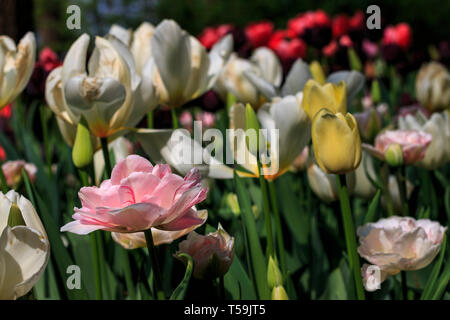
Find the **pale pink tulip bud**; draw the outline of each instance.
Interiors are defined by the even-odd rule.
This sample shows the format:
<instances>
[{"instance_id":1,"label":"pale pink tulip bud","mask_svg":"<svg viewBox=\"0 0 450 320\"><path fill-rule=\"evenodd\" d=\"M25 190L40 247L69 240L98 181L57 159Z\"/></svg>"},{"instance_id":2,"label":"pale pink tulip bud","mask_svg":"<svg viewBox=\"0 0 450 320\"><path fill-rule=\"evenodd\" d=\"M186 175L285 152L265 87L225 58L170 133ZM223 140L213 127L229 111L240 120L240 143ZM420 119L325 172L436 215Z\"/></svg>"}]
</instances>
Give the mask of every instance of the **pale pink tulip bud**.
<instances>
[{"instance_id":1,"label":"pale pink tulip bud","mask_svg":"<svg viewBox=\"0 0 450 320\"><path fill-rule=\"evenodd\" d=\"M179 245L179 250L176 255L177 256L181 253L185 253L191 256L194 262L194 277L198 279L214 279L225 274L226 274L232 263L234 256L234 237L232 237L219 225L218 230L205 236L197 234L195 231L189 234L187 240L182 241Z\"/></svg>"}]
</instances>

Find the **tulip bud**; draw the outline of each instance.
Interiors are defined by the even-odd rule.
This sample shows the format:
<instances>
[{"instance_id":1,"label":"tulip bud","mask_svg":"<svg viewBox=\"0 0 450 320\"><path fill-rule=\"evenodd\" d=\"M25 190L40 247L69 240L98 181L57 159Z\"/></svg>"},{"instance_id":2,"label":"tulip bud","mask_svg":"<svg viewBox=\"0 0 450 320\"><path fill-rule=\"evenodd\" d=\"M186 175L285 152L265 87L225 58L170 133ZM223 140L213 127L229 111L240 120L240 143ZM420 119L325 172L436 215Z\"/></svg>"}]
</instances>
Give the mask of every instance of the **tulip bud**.
<instances>
[{"instance_id":1,"label":"tulip bud","mask_svg":"<svg viewBox=\"0 0 450 320\"><path fill-rule=\"evenodd\" d=\"M273 288L272 293L272 300L289 300L289 298L283 286L277 286Z\"/></svg>"},{"instance_id":2,"label":"tulip bud","mask_svg":"<svg viewBox=\"0 0 450 320\"><path fill-rule=\"evenodd\" d=\"M26 225L19 207L14 203L12 203L9 214L8 219L8 226L11 227L23 225L23 226Z\"/></svg>"},{"instance_id":3,"label":"tulip bud","mask_svg":"<svg viewBox=\"0 0 450 320\"><path fill-rule=\"evenodd\" d=\"M310 120L312 121L314 117L321 109L326 108L333 113L339 113L345 114L347 110L346 85L344 81L339 82L339 84L327 83L325 85L321 85L316 81L311 79L306 82L303 92L302 107L307 114Z\"/></svg>"},{"instance_id":4,"label":"tulip bud","mask_svg":"<svg viewBox=\"0 0 450 320\"><path fill-rule=\"evenodd\" d=\"M259 131L260 127L258 119L255 112L254 111L250 104L246 104L246 131L251 130L255 132L256 133L256 141L254 141L255 139L249 139L253 136L251 135L247 135L246 138L247 147L251 153L256 154L258 151L260 145L259 136Z\"/></svg>"},{"instance_id":5,"label":"tulip bud","mask_svg":"<svg viewBox=\"0 0 450 320\"><path fill-rule=\"evenodd\" d=\"M235 216L239 216L240 214L240 209L237 197L237 195L233 193L228 193L225 197L227 203L232 212Z\"/></svg>"},{"instance_id":6,"label":"tulip bud","mask_svg":"<svg viewBox=\"0 0 450 320\"><path fill-rule=\"evenodd\" d=\"M310 70L312 75L314 79L322 85L324 85L326 81L325 75L322 67L319 62L315 61L313 61L310 65Z\"/></svg>"},{"instance_id":7,"label":"tulip bud","mask_svg":"<svg viewBox=\"0 0 450 320\"><path fill-rule=\"evenodd\" d=\"M348 53L349 63L352 70L360 71L361 72L363 68L362 69L362 64L357 54L353 48L349 48L348 51Z\"/></svg>"},{"instance_id":8,"label":"tulip bud","mask_svg":"<svg viewBox=\"0 0 450 320\"><path fill-rule=\"evenodd\" d=\"M398 144L392 144L388 146L388 147L385 154L386 162L391 166L399 166L403 164L403 152L401 146Z\"/></svg>"},{"instance_id":9,"label":"tulip bud","mask_svg":"<svg viewBox=\"0 0 450 320\"><path fill-rule=\"evenodd\" d=\"M88 166L92 162L93 158L93 149L89 130L86 125L86 122L83 120L78 123L77 129L76 136L72 152L72 157L74 165L78 168L84 168Z\"/></svg>"},{"instance_id":10,"label":"tulip bud","mask_svg":"<svg viewBox=\"0 0 450 320\"><path fill-rule=\"evenodd\" d=\"M283 284L283 278L278 266L278 264L270 255L267 273L267 277L269 288L274 288L278 286L282 286Z\"/></svg>"},{"instance_id":11,"label":"tulip bud","mask_svg":"<svg viewBox=\"0 0 450 320\"><path fill-rule=\"evenodd\" d=\"M372 83L371 90L371 94L372 100L374 104L378 104L381 100L381 94L378 80L374 80Z\"/></svg>"}]
</instances>

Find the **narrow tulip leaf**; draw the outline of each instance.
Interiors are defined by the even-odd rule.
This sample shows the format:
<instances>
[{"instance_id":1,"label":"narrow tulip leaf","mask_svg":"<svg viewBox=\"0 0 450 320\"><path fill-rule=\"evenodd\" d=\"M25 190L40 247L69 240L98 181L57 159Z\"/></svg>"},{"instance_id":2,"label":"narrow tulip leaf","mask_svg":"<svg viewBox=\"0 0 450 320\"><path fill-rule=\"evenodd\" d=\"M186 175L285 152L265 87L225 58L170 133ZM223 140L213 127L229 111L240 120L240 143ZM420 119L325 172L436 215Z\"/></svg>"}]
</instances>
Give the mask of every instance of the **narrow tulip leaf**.
<instances>
[{"instance_id":1,"label":"narrow tulip leaf","mask_svg":"<svg viewBox=\"0 0 450 320\"><path fill-rule=\"evenodd\" d=\"M185 275L182 281L181 282L173 292L170 298L170 300L183 300L185 296L192 275L193 269L193 260L191 256L187 254L183 253L182 253L178 256L185 258L187 261L187 265Z\"/></svg>"},{"instance_id":2,"label":"narrow tulip leaf","mask_svg":"<svg viewBox=\"0 0 450 320\"><path fill-rule=\"evenodd\" d=\"M441 251L439 257L440 258L436 261L430 276L420 298L422 300L429 300L434 292L434 290L433 290L435 286L436 280L438 276L445 256L447 237L445 233L444 235L441 247Z\"/></svg>"},{"instance_id":3,"label":"narrow tulip leaf","mask_svg":"<svg viewBox=\"0 0 450 320\"><path fill-rule=\"evenodd\" d=\"M255 280L259 299L270 300L270 293L267 281L267 267L265 258L261 247L251 206L251 202L248 193L248 191L245 187L242 179L234 171L234 177L236 192L241 210L241 214L245 227L249 244L251 263Z\"/></svg>"},{"instance_id":4,"label":"narrow tulip leaf","mask_svg":"<svg viewBox=\"0 0 450 320\"><path fill-rule=\"evenodd\" d=\"M437 282L435 289L431 297L429 298L432 300L440 300L444 292L447 287L450 280L450 261L448 261L445 268Z\"/></svg>"},{"instance_id":5,"label":"narrow tulip leaf","mask_svg":"<svg viewBox=\"0 0 450 320\"><path fill-rule=\"evenodd\" d=\"M75 289L71 290L67 287L66 282L68 277L67 270L68 267L75 264L71 258L62 241L60 232L58 227L49 213L48 209L44 202L36 192L33 186L30 182L27 175L22 170L22 175L27 191L29 199L40 214L40 217L45 227L51 247L51 255L54 259L53 260L56 264L61 283L61 286L65 288L65 292L68 298L72 300L85 300L89 299L87 294L85 285L83 283L83 278L80 279L82 284L80 289Z\"/></svg>"},{"instance_id":6,"label":"narrow tulip leaf","mask_svg":"<svg viewBox=\"0 0 450 320\"><path fill-rule=\"evenodd\" d=\"M233 299L240 300L256 300L257 296L251 281L244 268L241 262L237 256L235 256L232 264L228 273L224 277L224 285L226 290L231 294Z\"/></svg>"},{"instance_id":7,"label":"narrow tulip leaf","mask_svg":"<svg viewBox=\"0 0 450 320\"><path fill-rule=\"evenodd\" d=\"M367 214L364 221L364 224L366 224L370 222L374 222L376 217L376 213L378 208L379 200L381 196L381 191L379 188L376 194L372 200L369 206Z\"/></svg>"}]
</instances>

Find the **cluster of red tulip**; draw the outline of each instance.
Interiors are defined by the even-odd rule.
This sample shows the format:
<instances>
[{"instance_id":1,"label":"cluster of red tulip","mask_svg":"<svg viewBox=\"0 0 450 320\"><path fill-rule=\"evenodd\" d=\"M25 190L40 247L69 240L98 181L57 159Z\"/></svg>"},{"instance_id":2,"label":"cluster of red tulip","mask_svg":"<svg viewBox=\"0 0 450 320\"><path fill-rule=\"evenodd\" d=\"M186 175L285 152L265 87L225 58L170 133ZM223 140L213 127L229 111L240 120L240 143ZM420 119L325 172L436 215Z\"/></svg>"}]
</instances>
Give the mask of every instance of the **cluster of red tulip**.
<instances>
[{"instance_id":1,"label":"cluster of red tulip","mask_svg":"<svg viewBox=\"0 0 450 320\"><path fill-rule=\"evenodd\" d=\"M367 59L371 59L381 53L386 60L391 61L409 48L412 42L411 27L406 23L385 26L381 33L377 30L367 30L366 25L366 16L362 11L358 11L351 16L344 14L338 14L332 17L322 10L317 10L298 14L287 22L286 29L276 29L273 22L267 21L252 22L242 30L231 24L224 24L214 27L205 28L198 38L203 45L209 49L227 34L231 33L236 37L238 33L245 41L240 41L235 44L235 51L245 56L252 49L265 46L271 48L278 56L287 69L298 58L305 59L310 54L328 57L339 57L343 52L347 61L347 49L352 48L360 55Z\"/></svg>"}]
</instances>

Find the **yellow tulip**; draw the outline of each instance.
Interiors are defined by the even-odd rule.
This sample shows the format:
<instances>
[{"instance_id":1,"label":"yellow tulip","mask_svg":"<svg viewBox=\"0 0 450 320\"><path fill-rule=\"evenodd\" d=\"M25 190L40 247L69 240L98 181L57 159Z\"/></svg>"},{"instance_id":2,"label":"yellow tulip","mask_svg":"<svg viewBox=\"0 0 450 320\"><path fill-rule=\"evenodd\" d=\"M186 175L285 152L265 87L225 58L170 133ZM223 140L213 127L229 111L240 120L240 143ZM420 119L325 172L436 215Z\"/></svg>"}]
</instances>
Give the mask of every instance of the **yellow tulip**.
<instances>
[{"instance_id":1,"label":"yellow tulip","mask_svg":"<svg viewBox=\"0 0 450 320\"><path fill-rule=\"evenodd\" d=\"M315 81L316 80L319 84L324 85L326 82L326 78L322 67L318 61L314 61L309 65L310 71Z\"/></svg>"},{"instance_id":2,"label":"yellow tulip","mask_svg":"<svg viewBox=\"0 0 450 320\"><path fill-rule=\"evenodd\" d=\"M316 160L321 169L326 173L330 173L341 174L355 170L359 165L362 156L361 147L361 141L356 121L351 113L343 114L339 112L335 114L327 109L321 109L315 116L312 123L312 138L314 151Z\"/></svg>"},{"instance_id":3,"label":"yellow tulip","mask_svg":"<svg viewBox=\"0 0 450 320\"><path fill-rule=\"evenodd\" d=\"M346 86L344 82L342 81L337 85L330 83L323 85L316 81L311 79L306 84L303 91L303 96L302 107L308 115L311 121L314 117L323 107L334 113L338 113L346 114L347 107Z\"/></svg>"}]
</instances>

